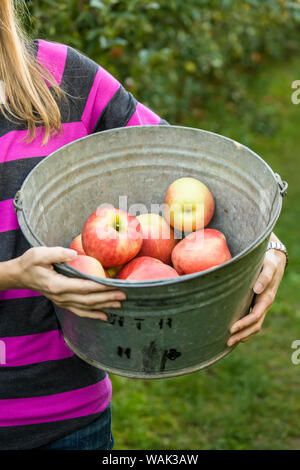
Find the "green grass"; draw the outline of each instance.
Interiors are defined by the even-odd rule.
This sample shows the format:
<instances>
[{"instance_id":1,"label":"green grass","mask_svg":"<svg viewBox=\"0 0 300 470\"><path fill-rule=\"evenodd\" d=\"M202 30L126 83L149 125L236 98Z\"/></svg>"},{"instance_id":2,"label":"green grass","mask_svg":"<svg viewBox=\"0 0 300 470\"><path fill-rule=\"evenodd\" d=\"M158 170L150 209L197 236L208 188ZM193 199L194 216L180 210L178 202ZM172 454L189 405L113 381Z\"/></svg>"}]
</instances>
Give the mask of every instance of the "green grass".
<instances>
[{"instance_id":1,"label":"green grass","mask_svg":"<svg viewBox=\"0 0 300 470\"><path fill-rule=\"evenodd\" d=\"M263 157L265 161L289 183L288 196L284 199L282 213L274 231L287 246L290 254L290 263L277 295L276 300L266 318L263 331L251 341L240 345L231 354L215 365L203 371L182 377L152 381L127 379L111 375L113 386L113 431L116 441L116 449L300 449L299 395L300 385L300 365L293 365L291 361L291 344L296 339L300 339L300 246L299 242L300 208L300 162L298 141L300 133L300 107L291 103L291 82L300 78L300 60L294 60L267 67L258 75L253 77L253 85L246 102L242 103L237 115L232 113L230 105L215 103L208 107L201 122L188 119L182 125L202 128L223 134L247 145Z\"/></svg>"}]
</instances>

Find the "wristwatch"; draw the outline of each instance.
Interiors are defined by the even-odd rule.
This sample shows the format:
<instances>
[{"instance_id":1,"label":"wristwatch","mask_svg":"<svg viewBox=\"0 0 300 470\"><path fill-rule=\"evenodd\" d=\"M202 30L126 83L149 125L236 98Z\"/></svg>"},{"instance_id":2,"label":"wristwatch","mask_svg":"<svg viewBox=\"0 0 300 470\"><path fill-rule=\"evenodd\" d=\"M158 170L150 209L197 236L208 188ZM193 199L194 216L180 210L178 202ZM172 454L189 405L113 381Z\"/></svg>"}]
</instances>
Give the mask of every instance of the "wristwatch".
<instances>
[{"instance_id":1,"label":"wristwatch","mask_svg":"<svg viewBox=\"0 0 300 470\"><path fill-rule=\"evenodd\" d=\"M286 254L286 266L284 267L287 267L288 263L288 255L287 250L285 245L280 242L278 242L270 241L268 244L266 252L267 251L270 249L273 249L281 251Z\"/></svg>"}]
</instances>

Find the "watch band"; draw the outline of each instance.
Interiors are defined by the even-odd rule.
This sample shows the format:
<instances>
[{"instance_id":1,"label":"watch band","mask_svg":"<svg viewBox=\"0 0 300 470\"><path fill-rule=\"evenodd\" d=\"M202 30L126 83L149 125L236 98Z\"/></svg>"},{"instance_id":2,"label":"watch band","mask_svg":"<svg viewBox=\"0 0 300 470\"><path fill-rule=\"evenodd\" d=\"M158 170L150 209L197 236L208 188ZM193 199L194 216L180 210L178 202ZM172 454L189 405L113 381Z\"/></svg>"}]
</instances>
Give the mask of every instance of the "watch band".
<instances>
[{"instance_id":1,"label":"watch band","mask_svg":"<svg viewBox=\"0 0 300 470\"><path fill-rule=\"evenodd\" d=\"M280 242L269 241L267 248L267 252L269 249L273 249L281 251L286 254L286 266L284 267L287 267L288 263L288 255L287 250L285 245Z\"/></svg>"}]
</instances>

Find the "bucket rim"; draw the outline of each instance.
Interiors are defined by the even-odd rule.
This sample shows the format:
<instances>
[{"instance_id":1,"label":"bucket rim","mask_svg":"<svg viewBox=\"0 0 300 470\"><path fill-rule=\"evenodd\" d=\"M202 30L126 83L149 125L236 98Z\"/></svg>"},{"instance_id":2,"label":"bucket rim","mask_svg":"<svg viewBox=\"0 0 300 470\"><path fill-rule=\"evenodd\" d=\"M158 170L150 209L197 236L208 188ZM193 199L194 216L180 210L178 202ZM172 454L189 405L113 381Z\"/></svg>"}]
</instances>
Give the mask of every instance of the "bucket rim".
<instances>
[{"instance_id":1,"label":"bucket rim","mask_svg":"<svg viewBox=\"0 0 300 470\"><path fill-rule=\"evenodd\" d=\"M251 156L259 160L268 170L272 176L277 187L277 195L278 199L277 210L262 233L248 246L229 260L222 264L200 272L182 275L174 278L163 278L155 280L133 281L123 280L115 278L102 278L89 275L81 272L66 263L55 263L54 265L60 273L71 274L75 277L94 281L109 286L129 288L159 287L183 282L202 277L211 273L222 269L246 256L256 248L259 244L263 242L277 222L282 208L282 196L279 185L273 170L267 162L255 152L245 145L229 137L210 131L203 129L191 127L174 125L141 125L139 126L132 126L110 129L85 136L68 143L52 152L36 165L24 180L20 189L16 194L21 194L32 174L35 169L44 165L50 157L63 150L80 142L99 134L122 133L128 133L132 128L141 132L146 129L160 129L192 131L199 133L212 135L232 143L236 146L242 147L250 152ZM21 229L20 216L36 239L36 245L32 245L32 240L23 231L23 234L30 245L36 247L41 246L45 246L34 234L27 220L25 221L26 214L24 208L17 207L16 210ZM273 204L277 200L275 196Z\"/></svg>"}]
</instances>

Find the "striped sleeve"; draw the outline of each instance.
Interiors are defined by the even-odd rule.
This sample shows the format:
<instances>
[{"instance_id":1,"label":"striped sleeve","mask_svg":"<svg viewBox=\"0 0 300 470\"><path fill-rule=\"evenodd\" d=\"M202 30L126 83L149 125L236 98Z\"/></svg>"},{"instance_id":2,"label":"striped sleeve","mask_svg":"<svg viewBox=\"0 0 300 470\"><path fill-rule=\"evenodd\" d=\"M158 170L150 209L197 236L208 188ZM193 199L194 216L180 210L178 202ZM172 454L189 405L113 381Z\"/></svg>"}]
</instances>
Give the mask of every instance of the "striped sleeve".
<instances>
[{"instance_id":1,"label":"striped sleeve","mask_svg":"<svg viewBox=\"0 0 300 470\"><path fill-rule=\"evenodd\" d=\"M103 130L126 126L149 125L157 125L168 124L165 120L161 119L156 113L136 100L132 94L124 89L124 88L121 84L114 95L104 108L97 122L93 132L98 132Z\"/></svg>"},{"instance_id":2,"label":"striped sleeve","mask_svg":"<svg viewBox=\"0 0 300 470\"><path fill-rule=\"evenodd\" d=\"M69 57L72 53L74 62L80 63L80 69L85 71L90 82L86 85L89 92L86 100L81 119L89 134L120 127L142 125L169 125L167 121L161 118L152 110L138 101L130 92L126 90L120 82L101 66L80 52L70 47Z\"/></svg>"}]
</instances>

